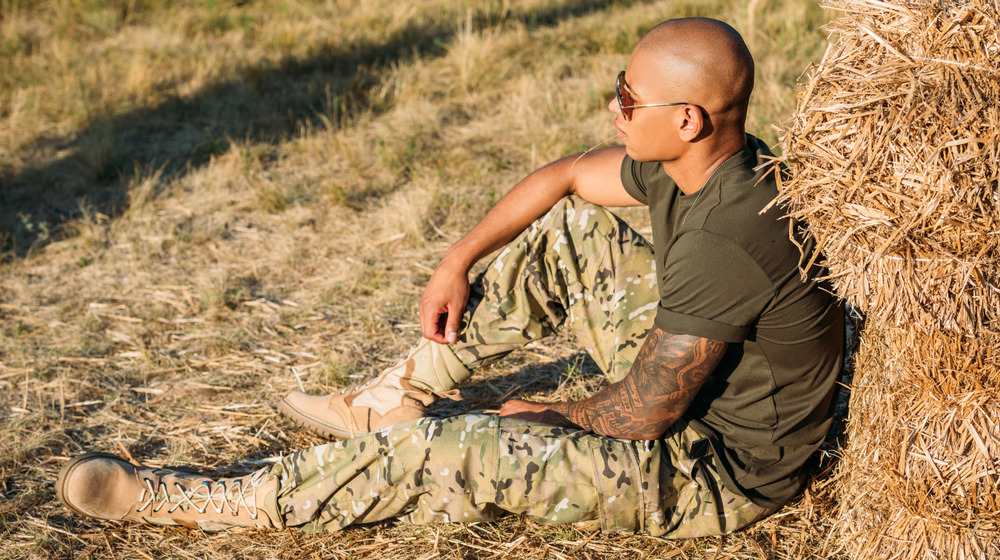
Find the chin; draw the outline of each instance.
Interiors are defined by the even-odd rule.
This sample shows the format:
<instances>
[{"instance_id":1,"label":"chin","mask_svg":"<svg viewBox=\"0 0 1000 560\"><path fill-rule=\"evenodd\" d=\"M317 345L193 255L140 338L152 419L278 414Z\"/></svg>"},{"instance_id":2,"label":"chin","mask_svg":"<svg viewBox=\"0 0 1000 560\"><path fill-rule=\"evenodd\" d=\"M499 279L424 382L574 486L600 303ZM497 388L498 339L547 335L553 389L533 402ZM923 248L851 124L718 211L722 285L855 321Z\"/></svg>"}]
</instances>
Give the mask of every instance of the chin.
<instances>
[{"instance_id":1,"label":"chin","mask_svg":"<svg viewBox=\"0 0 1000 560\"><path fill-rule=\"evenodd\" d=\"M657 161L656 159L642 154L635 151L626 145L626 152L629 157L635 161L640 162L648 162Z\"/></svg>"}]
</instances>

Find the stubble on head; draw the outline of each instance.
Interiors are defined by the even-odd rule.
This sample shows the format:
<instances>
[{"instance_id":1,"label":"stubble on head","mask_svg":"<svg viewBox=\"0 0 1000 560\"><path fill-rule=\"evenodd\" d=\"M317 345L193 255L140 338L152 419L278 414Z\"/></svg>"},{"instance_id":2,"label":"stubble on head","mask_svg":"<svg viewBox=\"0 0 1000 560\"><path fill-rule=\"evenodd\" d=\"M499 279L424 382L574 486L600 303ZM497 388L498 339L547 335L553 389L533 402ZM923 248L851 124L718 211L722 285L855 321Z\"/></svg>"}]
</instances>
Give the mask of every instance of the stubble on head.
<instances>
[{"instance_id":1,"label":"stubble on head","mask_svg":"<svg viewBox=\"0 0 1000 560\"><path fill-rule=\"evenodd\" d=\"M655 95L671 99L676 98L702 107L713 119L714 127L737 127L742 134L750 97L754 84L754 64L752 56L738 32L726 23L706 18L685 18L666 21L656 26L643 37L636 49L637 53L650 58L657 71Z\"/></svg>"}]
</instances>

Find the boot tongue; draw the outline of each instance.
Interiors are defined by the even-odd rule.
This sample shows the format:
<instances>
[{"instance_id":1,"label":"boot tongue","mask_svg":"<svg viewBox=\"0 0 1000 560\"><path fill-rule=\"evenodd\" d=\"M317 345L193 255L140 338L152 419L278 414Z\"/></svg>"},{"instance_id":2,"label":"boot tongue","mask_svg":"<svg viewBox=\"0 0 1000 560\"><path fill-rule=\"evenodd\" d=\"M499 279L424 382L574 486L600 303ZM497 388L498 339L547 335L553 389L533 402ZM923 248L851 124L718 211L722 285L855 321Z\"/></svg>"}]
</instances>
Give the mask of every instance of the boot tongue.
<instances>
[{"instance_id":1,"label":"boot tongue","mask_svg":"<svg viewBox=\"0 0 1000 560\"><path fill-rule=\"evenodd\" d=\"M191 510L192 504L184 498L190 493L196 492L199 485L190 475L158 469L152 471L149 475L140 477L141 491L136 511L154 516L170 513L178 510L185 511Z\"/></svg>"},{"instance_id":2,"label":"boot tongue","mask_svg":"<svg viewBox=\"0 0 1000 560\"><path fill-rule=\"evenodd\" d=\"M175 513L185 512L176 519L180 524L187 526L191 522L201 529L211 531L236 526L249 526L272 527L278 526L272 520L271 513L265 505L267 499L272 498L277 489L277 479L269 476L269 469L262 469L249 475L238 477L215 480L204 478L193 480L174 481L181 487L171 485L170 492L171 511ZM168 485L172 482L165 480Z\"/></svg>"},{"instance_id":3,"label":"boot tongue","mask_svg":"<svg viewBox=\"0 0 1000 560\"><path fill-rule=\"evenodd\" d=\"M178 472L157 470L154 477L143 478L142 510L146 510L146 506L151 506L154 514L183 512L188 513L209 513L214 514L225 513L236 515L245 510L252 516L256 516L255 489L256 474L248 476L214 481L205 477Z\"/></svg>"}]
</instances>

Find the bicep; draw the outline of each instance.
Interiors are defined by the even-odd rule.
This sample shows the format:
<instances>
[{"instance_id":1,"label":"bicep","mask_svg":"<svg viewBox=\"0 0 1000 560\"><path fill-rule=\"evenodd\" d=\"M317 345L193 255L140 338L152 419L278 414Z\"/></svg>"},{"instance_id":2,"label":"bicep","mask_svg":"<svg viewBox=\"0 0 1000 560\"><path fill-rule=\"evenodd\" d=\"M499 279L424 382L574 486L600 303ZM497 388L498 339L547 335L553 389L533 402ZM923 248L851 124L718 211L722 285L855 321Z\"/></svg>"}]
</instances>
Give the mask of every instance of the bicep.
<instances>
[{"instance_id":1,"label":"bicep","mask_svg":"<svg viewBox=\"0 0 1000 560\"><path fill-rule=\"evenodd\" d=\"M603 206L636 206L641 204L626 191L621 179L621 170L625 155L625 150L622 146L591 151L581 155L565 158L572 171L572 193L589 202Z\"/></svg>"}]
</instances>

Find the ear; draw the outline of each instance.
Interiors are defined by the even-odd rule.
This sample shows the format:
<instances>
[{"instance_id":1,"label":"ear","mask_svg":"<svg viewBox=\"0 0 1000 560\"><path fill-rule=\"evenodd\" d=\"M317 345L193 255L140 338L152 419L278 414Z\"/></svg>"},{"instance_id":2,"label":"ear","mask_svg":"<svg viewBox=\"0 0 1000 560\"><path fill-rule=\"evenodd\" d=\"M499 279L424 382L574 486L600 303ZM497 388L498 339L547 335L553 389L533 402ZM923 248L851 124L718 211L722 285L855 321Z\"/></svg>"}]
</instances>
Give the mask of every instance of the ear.
<instances>
[{"instance_id":1,"label":"ear","mask_svg":"<svg viewBox=\"0 0 1000 560\"><path fill-rule=\"evenodd\" d=\"M706 124L704 115L700 107L692 104L688 104L681 108L682 123L679 131L681 139L686 142L692 142L701 136Z\"/></svg>"}]
</instances>

